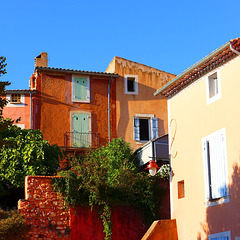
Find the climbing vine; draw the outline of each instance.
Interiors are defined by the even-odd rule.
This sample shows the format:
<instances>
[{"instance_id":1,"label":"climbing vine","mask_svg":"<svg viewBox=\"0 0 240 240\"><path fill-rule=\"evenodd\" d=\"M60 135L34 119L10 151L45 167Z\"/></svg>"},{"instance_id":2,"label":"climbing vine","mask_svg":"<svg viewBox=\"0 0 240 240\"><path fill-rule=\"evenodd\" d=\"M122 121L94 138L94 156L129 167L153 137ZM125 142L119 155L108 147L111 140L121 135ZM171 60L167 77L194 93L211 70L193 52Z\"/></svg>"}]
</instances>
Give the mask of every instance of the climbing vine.
<instances>
[{"instance_id":1,"label":"climbing vine","mask_svg":"<svg viewBox=\"0 0 240 240\"><path fill-rule=\"evenodd\" d=\"M128 143L121 139L114 139L111 143L106 146L94 151L90 151L85 157L74 158L70 159L70 169L58 173L65 178L61 178L53 179L53 184L55 188L63 197L66 203L70 206L84 206L89 205L92 209L95 205L99 205L101 209L99 213L103 224L105 235L105 240L110 240L112 232L111 211L111 207L114 205L129 205L141 210L146 223L149 223L158 218L158 210L162 194L164 190L160 187L159 183L161 176L150 177L147 173L139 171L139 167Z\"/></svg>"}]
</instances>

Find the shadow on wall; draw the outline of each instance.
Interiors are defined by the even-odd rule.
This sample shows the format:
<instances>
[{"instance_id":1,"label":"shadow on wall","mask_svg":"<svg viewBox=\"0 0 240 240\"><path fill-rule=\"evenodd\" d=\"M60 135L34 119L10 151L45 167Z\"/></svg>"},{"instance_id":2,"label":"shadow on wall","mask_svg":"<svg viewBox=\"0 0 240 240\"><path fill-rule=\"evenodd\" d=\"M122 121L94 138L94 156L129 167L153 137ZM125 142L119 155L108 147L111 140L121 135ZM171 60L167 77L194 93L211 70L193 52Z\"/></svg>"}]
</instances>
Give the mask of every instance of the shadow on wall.
<instances>
[{"instance_id":1,"label":"shadow on wall","mask_svg":"<svg viewBox=\"0 0 240 240\"><path fill-rule=\"evenodd\" d=\"M235 236L240 236L240 168L236 163L233 167L233 172L230 183L229 188L229 195L230 201L226 203L220 204L213 206L207 208L206 213L206 219L205 223L201 223L203 232L207 235L222 232L231 231L231 238L235 240ZM201 233L198 233L198 240L209 239L207 238L202 238Z\"/></svg>"}]
</instances>

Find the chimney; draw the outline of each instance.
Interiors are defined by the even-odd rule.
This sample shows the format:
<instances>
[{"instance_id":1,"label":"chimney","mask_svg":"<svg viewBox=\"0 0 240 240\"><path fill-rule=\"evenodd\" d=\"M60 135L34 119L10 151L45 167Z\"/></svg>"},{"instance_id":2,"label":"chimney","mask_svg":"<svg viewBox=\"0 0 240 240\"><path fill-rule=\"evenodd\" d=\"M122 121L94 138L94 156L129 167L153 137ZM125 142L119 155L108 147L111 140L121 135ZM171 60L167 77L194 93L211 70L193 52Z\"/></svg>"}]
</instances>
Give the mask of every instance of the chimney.
<instances>
[{"instance_id":1,"label":"chimney","mask_svg":"<svg viewBox=\"0 0 240 240\"><path fill-rule=\"evenodd\" d=\"M44 67L42 68L48 67L48 61L47 52L42 52L40 55L35 58L35 68L38 67Z\"/></svg>"}]
</instances>

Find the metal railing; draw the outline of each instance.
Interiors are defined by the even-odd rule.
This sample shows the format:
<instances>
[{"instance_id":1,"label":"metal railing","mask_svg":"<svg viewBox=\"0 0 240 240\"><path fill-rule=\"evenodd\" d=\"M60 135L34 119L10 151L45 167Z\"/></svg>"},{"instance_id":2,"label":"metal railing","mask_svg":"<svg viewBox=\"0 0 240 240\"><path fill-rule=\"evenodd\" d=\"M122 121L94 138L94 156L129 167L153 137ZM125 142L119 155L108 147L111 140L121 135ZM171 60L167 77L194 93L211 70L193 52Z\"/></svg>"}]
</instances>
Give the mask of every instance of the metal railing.
<instances>
[{"instance_id":1,"label":"metal railing","mask_svg":"<svg viewBox=\"0 0 240 240\"><path fill-rule=\"evenodd\" d=\"M64 144L66 148L98 148L99 146L99 134L97 133L91 133L71 132L66 132L64 136Z\"/></svg>"}]
</instances>

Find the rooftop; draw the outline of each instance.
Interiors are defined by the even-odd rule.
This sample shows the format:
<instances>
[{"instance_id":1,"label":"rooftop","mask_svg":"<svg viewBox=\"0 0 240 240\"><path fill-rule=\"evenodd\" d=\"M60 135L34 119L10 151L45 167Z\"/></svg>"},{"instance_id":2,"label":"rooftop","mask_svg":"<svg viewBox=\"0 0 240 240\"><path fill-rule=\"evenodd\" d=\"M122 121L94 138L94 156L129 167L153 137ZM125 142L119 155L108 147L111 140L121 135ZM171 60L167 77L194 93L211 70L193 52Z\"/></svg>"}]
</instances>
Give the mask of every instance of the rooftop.
<instances>
[{"instance_id":1,"label":"rooftop","mask_svg":"<svg viewBox=\"0 0 240 240\"><path fill-rule=\"evenodd\" d=\"M82 70L66 69L59 68L43 67L36 67L35 70L37 70L49 72L67 73L79 74L86 75L98 76L113 77L119 77L119 75L117 74L108 73L104 72L86 71Z\"/></svg>"}]
</instances>

